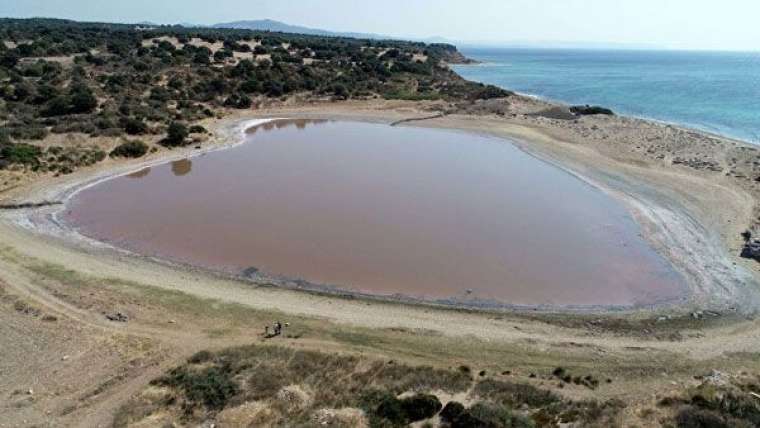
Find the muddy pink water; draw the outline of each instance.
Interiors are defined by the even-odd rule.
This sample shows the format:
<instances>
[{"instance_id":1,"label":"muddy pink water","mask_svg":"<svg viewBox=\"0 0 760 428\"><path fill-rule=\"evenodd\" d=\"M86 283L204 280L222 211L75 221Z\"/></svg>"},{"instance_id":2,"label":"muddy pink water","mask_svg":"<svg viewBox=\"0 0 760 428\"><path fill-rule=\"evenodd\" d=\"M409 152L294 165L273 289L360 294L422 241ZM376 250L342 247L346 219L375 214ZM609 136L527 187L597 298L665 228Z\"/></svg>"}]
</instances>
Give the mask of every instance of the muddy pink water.
<instances>
[{"instance_id":1,"label":"muddy pink water","mask_svg":"<svg viewBox=\"0 0 760 428\"><path fill-rule=\"evenodd\" d=\"M80 192L69 205L66 218L84 234L146 254L237 272L253 266L269 274L305 279L310 282L381 295L400 294L425 299L482 300L509 304L616 305L648 304L679 297L684 283L667 262L646 245L629 213L612 198L563 171L527 155L504 140L458 132L351 122L297 122L270 123L249 133L246 144L110 180Z\"/></svg>"}]
</instances>

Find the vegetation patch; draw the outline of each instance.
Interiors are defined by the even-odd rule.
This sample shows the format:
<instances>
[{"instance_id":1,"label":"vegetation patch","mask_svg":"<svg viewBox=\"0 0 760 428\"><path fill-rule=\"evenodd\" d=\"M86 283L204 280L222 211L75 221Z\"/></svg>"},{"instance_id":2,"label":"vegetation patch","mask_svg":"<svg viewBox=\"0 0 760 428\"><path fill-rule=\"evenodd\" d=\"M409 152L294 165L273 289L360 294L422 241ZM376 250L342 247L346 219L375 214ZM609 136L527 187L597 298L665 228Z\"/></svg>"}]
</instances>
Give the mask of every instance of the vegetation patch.
<instances>
[{"instance_id":1,"label":"vegetation patch","mask_svg":"<svg viewBox=\"0 0 760 428\"><path fill-rule=\"evenodd\" d=\"M121 144L112 150L110 154L111 158L112 157L139 158L147 154L148 150L148 146L144 142L137 140L133 140Z\"/></svg>"},{"instance_id":2,"label":"vegetation patch","mask_svg":"<svg viewBox=\"0 0 760 428\"><path fill-rule=\"evenodd\" d=\"M307 100L366 98L472 100L508 96L512 93L495 87L464 80L444 64L467 61L452 45L386 40L372 40L252 31L239 29L193 28L168 26L146 29L126 24L86 23L53 19L0 19L0 40L19 42L7 47L0 42L0 120L15 140L40 140L49 133L83 133L93 136L108 136L157 134L169 129L164 145L174 147L186 143L172 128L174 122L191 123L222 113L226 109L246 109L292 97ZM68 65L44 58L62 56L72 58Z\"/></svg>"},{"instance_id":3,"label":"vegetation patch","mask_svg":"<svg viewBox=\"0 0 760 428\"><path fill-rule=\"evenodd\" d=\"M610 109L599 106L581 105L570 107L570 111L575 114L580 116L587 115L614 115L614 112Z\"/></svg>"},{"instance_id":4,"label":"vegetation patch","mask_svg":"<svg viewBox=\"0 0 760 428\"><path fill-rule=\"evenodd\" d=\"M722 374L717 373L697 387L691 389L681 396L667 397L660 401L660 406L674 408L676 412L673 423L680 428L705 427L756 427L760 425L760 382L757 378L732 381L723 378Z\"/></svg>"},{"instance_id":5,"label":"vegetation patch","mask_svg":"<svg viewBox=\"0 0 760 428\"><path fill-rule=\"evenodd\" d=\"M371 427L403 427L415 422L439 424L452 427L553 427L563 423L581 426L617 426L622 405L618 402L573 401L562 398L551 392L531 385L487 379L476 381L468 371L399 364L393 361L372 360L354 355L331 354L273 346L253 345L215 352L203 351L194 355L183 365L152 382L151 390L137 396L120 410L119 417L125 426L160 415L182 420L189 425L222 419L226 416L244 417L244 408L252 413L250 423L296 426L314 426L315 420L324 420L337 409L346 409L349 414L361 413ZM457 402L442 403L437 391L458 395L469 390L474 404L469 407ZM156 387L164 392L156 395Z\"/></svg>"}]
</instances>

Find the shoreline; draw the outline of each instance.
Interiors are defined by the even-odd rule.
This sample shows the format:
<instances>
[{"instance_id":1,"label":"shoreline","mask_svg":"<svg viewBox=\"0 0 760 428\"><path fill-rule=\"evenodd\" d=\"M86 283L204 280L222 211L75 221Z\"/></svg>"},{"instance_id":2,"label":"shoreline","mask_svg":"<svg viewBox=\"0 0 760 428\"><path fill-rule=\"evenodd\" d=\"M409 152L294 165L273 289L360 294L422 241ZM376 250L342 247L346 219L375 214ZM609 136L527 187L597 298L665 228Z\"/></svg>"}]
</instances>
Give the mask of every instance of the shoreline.
<instances>
[{"instance_id":1,"label":"shoreline","mask_svg":"<svg viewBox=\"0 0 760 428\"><path fill-rule=\"evenodd\" d=\"M687 132L695 132L719 139L760 147L760 139L754 141L739 136L722 133L716 129L709 129L705 126L694 123L681 122L673 120L667 120L626 111L622 109L618 111L614 106L604 105L600 105L603 107L611 108L617 117L629 118L677 128ZM582 102L574 103L564 100L536 94L519 91L499 85L494 86L511 91L518 96L532 99L552 106L567 107L586 104ZM499 66L499 63L479 62L453 65L457 67L469 67L490 66ZM487 84L489 83L478 80L471 80L479 83Z\"/></svg>"},{"instance_id":2,"label":"shoreline","mask_svg":"<svg viewBox=\"0 0 760 428\"><path fill-rule=\"evenodd\" d=\"M432 118L408 126L439 127L466 132L480 132L500 139L533 156L578 178L601 191L608 193L625 206L642 229L645 238L657 252L667 259L688 283L689 289L686 295L674 301L641 305L514 305L506 304L492 305L487 302L478 302L474 305L457 302L421 300L398 296L381 296L343 290L282 277L257 278L250 285L257 286L274 286L284 289L342 298L384 302L424 307L492 312L585 313L667 312L672 313L688 312L701 307L713 291L705 271L693 271L687 260L682 260L672 251L663 253L663 250L672 250L673 235L687 236L689 228L665 234L656 230L666 223L676 224L689 222L663 206L652 205L651 201L636 197L635 188L615 189L595 178L584 174L561 160L539 151L525 140L506 137L490 131L466 129L454 126L442 126L433 122L446 121L446 117ZM292 112L279 114L275 112L222 120L215 124L214 131L218 133L214 143L200 150L167 151L154 159L103 171L90 172L80 179L43 191L59 195L67 201L81 190L114 177L131 173L148 167L231 147L244 143L239 134L249 128L288 115L300 115ZM75 246L88 246L101 252L108 247L118 254L127 255L152 263L157 262L182 271L202 271L237 281L242 279L238 276L228 276L220 272L137 254L84 236L68 228L59 221L56 214L64 210L65 206L41 210L27 210L29 215L20 215L14 222L32 232L52 234ZM739 298L732 305L731 298L714 300L709 308L724 311L737 310L753 312L756 305ZM366 120L392 123L386 114L379 117L364 117L354 114L353 120ZM323 114L323 118L341 119L340 115ZM301 112L300 117L313 117L318 115L308 112Z\"/></svg>"}]
</instances>

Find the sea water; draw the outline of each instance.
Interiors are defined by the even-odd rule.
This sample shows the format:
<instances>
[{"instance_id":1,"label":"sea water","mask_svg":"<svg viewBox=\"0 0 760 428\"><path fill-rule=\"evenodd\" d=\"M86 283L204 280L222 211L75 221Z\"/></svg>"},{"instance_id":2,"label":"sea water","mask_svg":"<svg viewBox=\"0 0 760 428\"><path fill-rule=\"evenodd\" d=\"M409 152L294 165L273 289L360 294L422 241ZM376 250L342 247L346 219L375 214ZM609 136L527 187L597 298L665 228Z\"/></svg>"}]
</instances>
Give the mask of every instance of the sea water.
<instances>
[{"instance_id":1,"label":"sea water","mask_svg":"<svg viewBox=\"0 0 760 428\"><path fill-rule=\"evenodd\" d=\"M495 48L463 48L463 54L480 62L476 65L454 66L455 71L467 79L492 84L526 94L571 104L594 104L611 108L618 113L669 122L760 144L760 52L641 51Z\"/></svg>"}]
</instances>

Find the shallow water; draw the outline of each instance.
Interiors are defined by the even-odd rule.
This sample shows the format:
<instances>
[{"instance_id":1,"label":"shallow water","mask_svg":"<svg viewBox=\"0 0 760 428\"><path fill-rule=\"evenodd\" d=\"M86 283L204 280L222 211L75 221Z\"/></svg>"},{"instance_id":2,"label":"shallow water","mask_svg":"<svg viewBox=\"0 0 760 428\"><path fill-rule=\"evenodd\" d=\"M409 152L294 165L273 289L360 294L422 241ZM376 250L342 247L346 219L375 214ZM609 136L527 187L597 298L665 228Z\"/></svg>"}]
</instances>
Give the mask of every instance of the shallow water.
<instances>
[{"instance_id":1,"label":"shallow water","mask_svg":"<svg viewBox=\"0 0 760 428\"><path fill-rule=\"evenodd\" d=\"M639 235L639 228L625 209L612 198L563 171L527 155L504 140L460 132L349 122L279 121L249 131L246 144L115 178L80 192L69 204L65 217L84 234L142 253L234 272L253 267L266 272L378 295L400 294L420 299L487 300L508 304L605 305L649 304L675 298L682 292L682 279Z\"/></svg>"}]
</instances>

